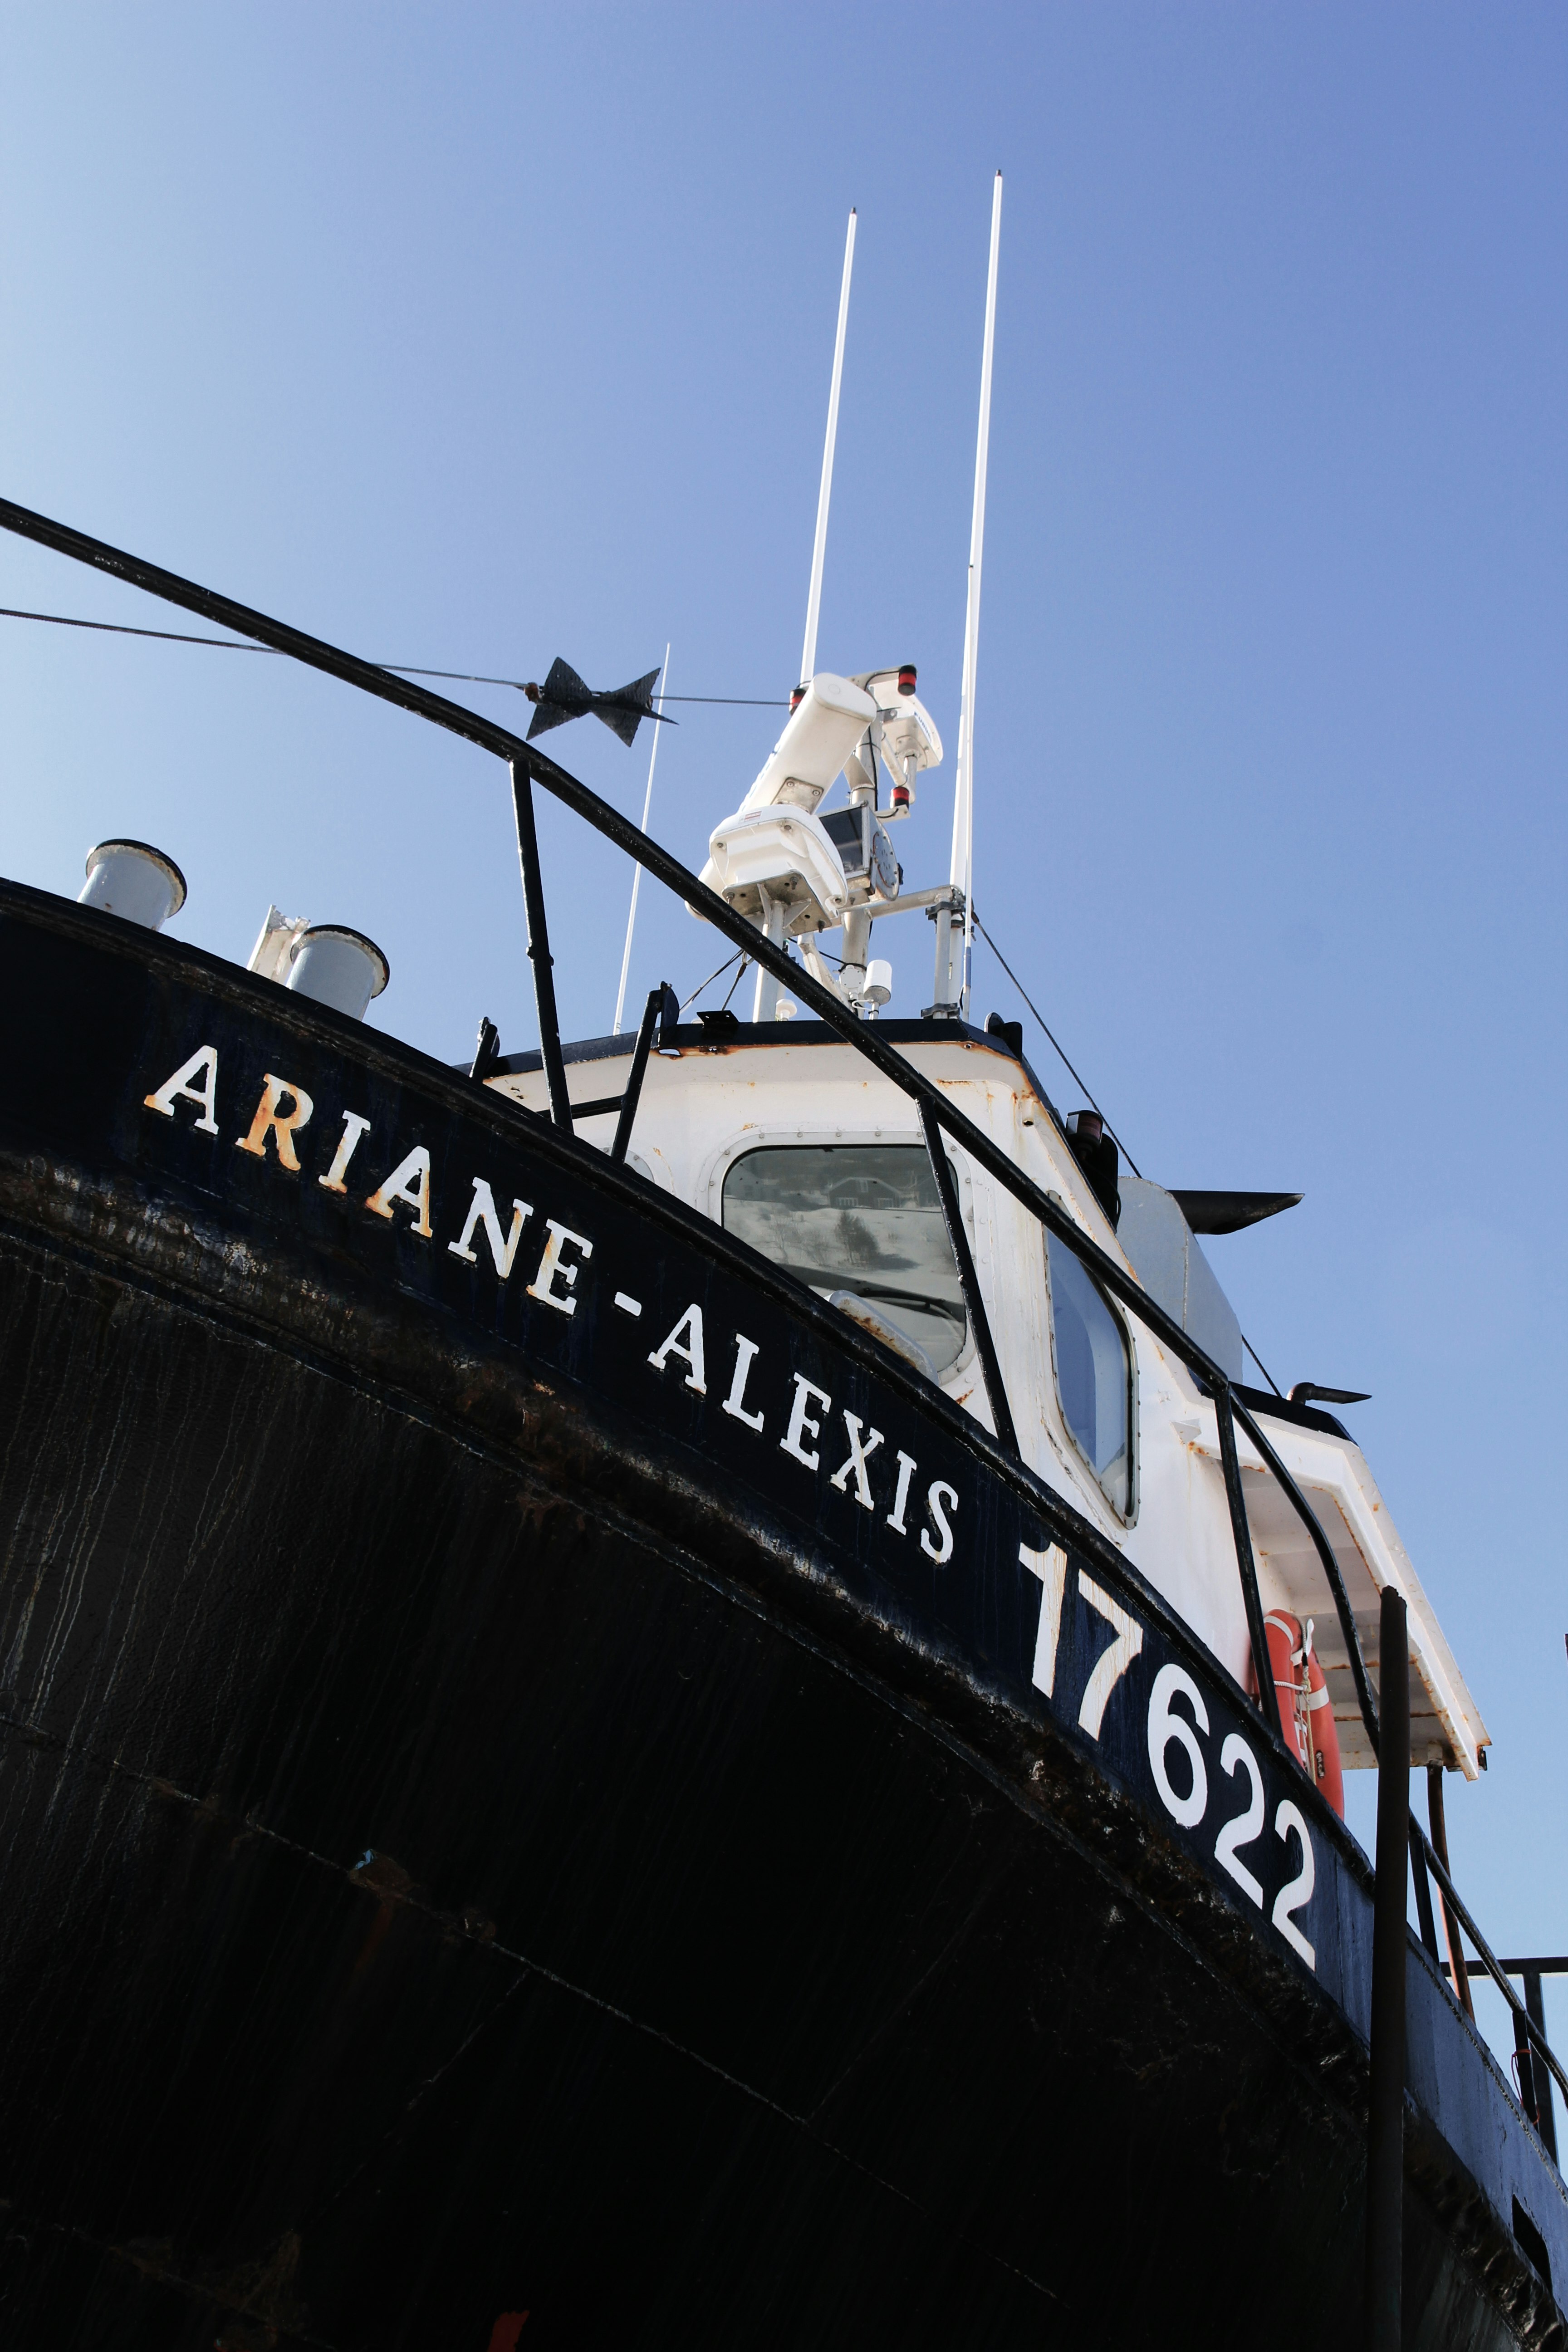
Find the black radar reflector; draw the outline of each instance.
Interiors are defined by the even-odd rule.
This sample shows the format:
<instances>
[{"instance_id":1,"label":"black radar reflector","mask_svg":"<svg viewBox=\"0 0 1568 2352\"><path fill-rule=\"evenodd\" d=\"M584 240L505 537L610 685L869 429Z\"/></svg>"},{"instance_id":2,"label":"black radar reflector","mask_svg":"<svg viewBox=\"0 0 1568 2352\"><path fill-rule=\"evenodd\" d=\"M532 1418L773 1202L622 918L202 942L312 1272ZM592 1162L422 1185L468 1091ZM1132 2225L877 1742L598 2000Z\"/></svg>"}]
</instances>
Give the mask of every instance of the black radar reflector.
<instances>
[{"instance_id":1,"label":"black radar reflector","mask_svg":"<svg viewBox=\"0 0 1568 2352\"><path fill-rule=\"evenodd\" d=\"M652 690L660 675L658 667L619 689L605 691L592 690L570 666L558 657L553 662L542 687L530 685L523 690L537 706L527 733L529 740L592 711L629 748L633 743L643 718L676 724L652 709Z\"/></svg>"}]
</instances>

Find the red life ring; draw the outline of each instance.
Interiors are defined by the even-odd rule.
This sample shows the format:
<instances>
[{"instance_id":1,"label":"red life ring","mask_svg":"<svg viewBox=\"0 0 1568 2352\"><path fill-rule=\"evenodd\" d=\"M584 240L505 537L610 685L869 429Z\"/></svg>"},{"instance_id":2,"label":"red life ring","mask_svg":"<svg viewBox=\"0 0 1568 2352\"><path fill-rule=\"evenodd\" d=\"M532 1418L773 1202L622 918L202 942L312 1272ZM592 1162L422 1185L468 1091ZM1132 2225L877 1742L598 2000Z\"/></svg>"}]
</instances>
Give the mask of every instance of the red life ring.
<instances>
[{"instance_id":1,"label":"red life ring","mask_svg":"<svg viewBox=\"0 0 1568 2352\"><path fill-rule=\"evenodd\" d=\"M1300 1620L1285 1612L1270 1612L1264 1622L1281 1730L1288 1747L1342 1820L1344 1812L1343 1781L1337 1731L1324 1674L1312 1644L1312 1623L1304 1630Z\"/></svg>"}]
</instances>

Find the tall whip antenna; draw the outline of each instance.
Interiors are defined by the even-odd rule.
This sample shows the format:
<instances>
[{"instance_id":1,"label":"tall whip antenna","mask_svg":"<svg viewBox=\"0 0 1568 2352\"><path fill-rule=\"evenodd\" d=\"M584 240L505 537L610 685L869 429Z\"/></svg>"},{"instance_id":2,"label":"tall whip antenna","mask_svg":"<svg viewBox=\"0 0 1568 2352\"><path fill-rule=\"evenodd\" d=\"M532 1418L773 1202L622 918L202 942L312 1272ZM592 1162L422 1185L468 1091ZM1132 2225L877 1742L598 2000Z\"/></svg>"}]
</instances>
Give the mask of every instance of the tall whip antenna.
<instances>
[{"instance_id":1,"label":"tall whip antenna","mask_svg":"<svg viewBox=\"0 0 1568 2352\"><path fill-rule=\"evenodd\" d=\"M621 1034L636 920L641 866L634 863L634 874L620 981L612 1034ZM654 730L641 829L645 835L648 833L655 769L661 730L657 725ZM670 647L667 642L665 662L661 671L657 708L661 713L668 680L668 667Z\"/></svg>"},{"instance_id":2,"label":"tall whip antenna","mask_svg":"<svg viewBox=\"0 0 1568 2352\"><path fill-rule=\"evenodd\" d=\"M974 710L998 265L1003 185L1000 170L994 179L982 367L980 405L970 551L950 880L963 896L964 950L963 983L959 999L961 1013L967 1013L973 933L973 772Z\"/></svg>"},{"instance_id":3,"label":"tall whip antenna","mask_svg":"<svg viewBox=\"0 0 1568 2352\"><path fill-rule=\"evenodd\" d=\"M852 208L848 219L831 383L826 434L819 494L800 683L808 684L815 671L820 602L844 355L857 226L857 211Z\"/></svg>"}]
</instances>

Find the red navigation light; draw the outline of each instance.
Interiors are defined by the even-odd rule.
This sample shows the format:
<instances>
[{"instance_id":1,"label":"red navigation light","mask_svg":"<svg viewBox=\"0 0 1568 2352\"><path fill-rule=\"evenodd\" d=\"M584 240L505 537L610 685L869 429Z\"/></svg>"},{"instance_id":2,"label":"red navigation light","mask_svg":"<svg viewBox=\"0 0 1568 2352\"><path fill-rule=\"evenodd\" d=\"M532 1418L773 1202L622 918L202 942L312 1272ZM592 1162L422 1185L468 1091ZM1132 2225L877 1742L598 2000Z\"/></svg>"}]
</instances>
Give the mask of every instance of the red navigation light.
<instances>
[{"instance_id":1,"label":"red navigation light","mask_svg":"<svg viewBox=\"0 0 1568 2352\"><path fill-rule=\"evenodd\" d=\"M913 697L916 691L917 671L915 664L907 664L900 667L898 677L898 690L900 697Z\"/></svg>"},{"instance_id":2,"label":"red navigation light","mask_svg":"<svg viewBox=\"0 0 1568 2352\"><path fill-rule=\"evenodd\" d=\"M805 698L807 688L805 684L799 684L792 690L789 706L792 714L797 709Z\"/></svg>"},{"instance_id":3,"label":"red navigation light","mask_svg":"<svg viewBox=\"0 0 1568 2352\"><path fill-rule=\"evenodd\" d=\"M891 796L891 803L894 812L900 814L907 813L910 805L910 793L908 784L900 782L893 785Z\"/></svg>"}]
</instances>

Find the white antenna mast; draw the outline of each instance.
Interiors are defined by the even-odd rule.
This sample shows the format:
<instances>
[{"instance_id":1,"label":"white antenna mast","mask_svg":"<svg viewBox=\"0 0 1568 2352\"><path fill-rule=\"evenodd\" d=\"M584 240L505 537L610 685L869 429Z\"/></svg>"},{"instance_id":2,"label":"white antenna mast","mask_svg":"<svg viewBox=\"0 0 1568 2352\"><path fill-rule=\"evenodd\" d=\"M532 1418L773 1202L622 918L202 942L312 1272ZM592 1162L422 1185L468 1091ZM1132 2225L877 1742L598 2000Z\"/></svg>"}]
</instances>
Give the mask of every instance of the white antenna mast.
<instances>
[{"instance_id":1,"label":"white antenna mast","mask_svg":"<svg viewBox=\"0 0 1568 2352\"><path fill-rule=\"evenodd\" d=\"M990 417L1003 180L999 170L994 180L984 341L958 742L955 767L955 792L950 880L963 893L964 950L958 1008L961 1015L967 1011L973 927L973 768L974 710Z\"/></svg>"},{"instance_id":2,"label":"white antenna mast","mask_svg":"<svg viewBox=\"0 0 1568 2352\"><path fill-rule=\"evenodd\" d=\"M620 981L612 1034L620 1034L622 1027L642 866L635 865ZM648 831L655 769L659 739L657 722L654 728L641 829L645 835ZM661 713L668 682L668 667L670 648L668 642L665 661L661 670L657 709Z\"/></svg>"},{"instance_id":3,"label":"white antenna mast","mask_svg":"<svg viewBox=\"0 0 1568 2352\"><path fill-rule=\"evenodd\" d=\"M817 512L800 683L808 684L815 671L823 572L857 225L857 212L852 208L848 219L830 393L826 432Z\"/></svg>"}]
</instances>

